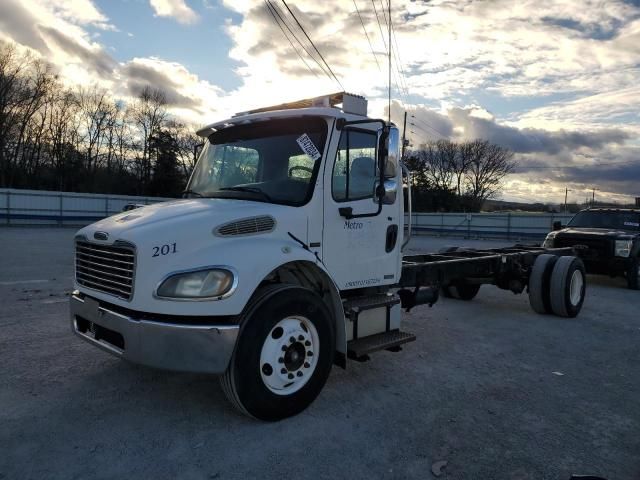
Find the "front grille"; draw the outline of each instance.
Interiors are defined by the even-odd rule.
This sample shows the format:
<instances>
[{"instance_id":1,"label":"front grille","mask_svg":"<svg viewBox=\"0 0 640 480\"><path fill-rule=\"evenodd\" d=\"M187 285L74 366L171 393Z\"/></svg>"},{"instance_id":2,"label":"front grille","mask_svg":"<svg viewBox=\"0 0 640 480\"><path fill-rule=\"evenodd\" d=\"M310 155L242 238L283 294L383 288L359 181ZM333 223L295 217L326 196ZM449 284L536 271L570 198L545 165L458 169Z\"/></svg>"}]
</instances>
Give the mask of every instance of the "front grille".
<instances>
[{"instance_id":1,"label":"front grille","mask_svg":"<svg viewBox=\"0 0 640 480\"><path fill-rule=\"evenodd\" d=\"M129 301L133 294L133 289L135 270L135 246L125 242L117 242L112 245L98 245L80 239L76 241L76 256L75 260L76 274L76 280L78 284L88 288L110 294Z\"/></svg>"},{"instance_id":2,"label":"front grille","mask_svg":"<svg viewBox=\"0 0 640 480\"><path fill-rule=\"evenodd\" d=\"M590 257L591 256L611 256L613 253L610 241L605 238L582 237L578 236L564 236L558 235L554 241L554 247L569 247L579 245L583 245L588 247Z\"/></svg>"}]
</instances>

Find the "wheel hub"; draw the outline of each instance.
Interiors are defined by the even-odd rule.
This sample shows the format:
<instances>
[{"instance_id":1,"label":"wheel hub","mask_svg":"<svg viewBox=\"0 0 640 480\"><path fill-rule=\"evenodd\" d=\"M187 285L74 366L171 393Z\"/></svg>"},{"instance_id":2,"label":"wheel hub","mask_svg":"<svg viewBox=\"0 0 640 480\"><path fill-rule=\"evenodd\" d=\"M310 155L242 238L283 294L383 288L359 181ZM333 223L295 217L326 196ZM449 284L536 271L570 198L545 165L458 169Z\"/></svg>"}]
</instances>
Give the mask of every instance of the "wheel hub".
<instances>
[{"instance_id":1,"label":"wheel hub","mask_svg":"<svg viewBox=\"0 0 640 480\"><path fill-rule=\"evenodd\" d=\"M265 386L274 393L281 395L291 394L304 386L311 377L316 368L317 360L316 352L319 347L319 339L316 327L306 318L297 316L284 318L275 325L265 339L262 348L260 358L260 373Z\"/></svg>"},{"instance_id":2,"label":"wheel hub","mask_svg":"<svg viewBox=\"0 0 640 480\"><path fill-rule=\"evenodd\" d=\"M575 270L571 278L569 290L571 305L576 306L579 304L582 297L582 291L584 284L584 278L582 272L578 270Z\"/></svg>"},{"instance_id":3,"label":"wheel hub","mask_svg":"<svg viewBox=\"0 0 640 480\"><path fill-rule=\"evenodd\" d=\"M284 355L284 364L288 371L295 371L302 367L306 356L307 352L303 344L297 341L288 347L288 348Z\"/></svg>"}]
</instances>

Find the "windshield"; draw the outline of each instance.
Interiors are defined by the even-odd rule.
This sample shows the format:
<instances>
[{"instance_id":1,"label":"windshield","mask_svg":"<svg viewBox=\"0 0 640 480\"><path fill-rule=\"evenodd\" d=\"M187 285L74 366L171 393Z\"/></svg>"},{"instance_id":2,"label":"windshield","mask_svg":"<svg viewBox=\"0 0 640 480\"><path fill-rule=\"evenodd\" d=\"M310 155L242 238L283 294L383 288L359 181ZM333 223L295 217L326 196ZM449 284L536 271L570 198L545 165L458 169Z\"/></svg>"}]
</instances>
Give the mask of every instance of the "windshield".
<instances>
[{"instance_id":1,"label":"windshield","mask_svg":"<svg viewBox=\"0 0 640 480\"><path fill-rule=\"evenodd\" d=\"M611 211L584 211L576 214L567 226L573 227L596 228L623 230L640 231L640 213L635 212Z\"/></svg>"},{"instance_id":2,"label":"windshield","mask_svg":"<svg viewBox=\"0 0 640 480\"><path fill-rule=\"evenodd\" d=\"M207 197L235 198L299 206L308 202L312 194L324 147L327 131L327 123L323 119L306 117L240 125L221 130L211 135L200 156L186 191L187 195Z\"/></svg>"}]
</instances>

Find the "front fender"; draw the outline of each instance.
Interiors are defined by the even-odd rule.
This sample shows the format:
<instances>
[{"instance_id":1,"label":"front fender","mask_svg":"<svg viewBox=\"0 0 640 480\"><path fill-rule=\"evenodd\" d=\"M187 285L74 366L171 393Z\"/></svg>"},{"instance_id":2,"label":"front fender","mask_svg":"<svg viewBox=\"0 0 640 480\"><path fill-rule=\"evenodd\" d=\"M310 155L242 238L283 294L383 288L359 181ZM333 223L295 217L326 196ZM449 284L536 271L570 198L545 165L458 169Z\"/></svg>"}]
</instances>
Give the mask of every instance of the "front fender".
<instances>
[{"instance_id":1,"label":"front fender","mask_svg":"<svg viewBox=\"0 0 640 480\"><path fill-rule=\"evenodd\" d=\"M312 262L329 275L313 253L303 248L296 242L287 239L246 237L208 245L182 255L174 261L167 261L157 265L148 265L144 276L139 275L136 281L136 291L134 301L129 308L153 313L202 316L230 316L240 314L258 286L269 273L286 263L299 261ZM232 295L222 299L202 300L198 301L161 299L152 296L155 290L164 278L171 273L209 266L230 266L237 272L237 287Z\"/></svg>"}]
</instances>

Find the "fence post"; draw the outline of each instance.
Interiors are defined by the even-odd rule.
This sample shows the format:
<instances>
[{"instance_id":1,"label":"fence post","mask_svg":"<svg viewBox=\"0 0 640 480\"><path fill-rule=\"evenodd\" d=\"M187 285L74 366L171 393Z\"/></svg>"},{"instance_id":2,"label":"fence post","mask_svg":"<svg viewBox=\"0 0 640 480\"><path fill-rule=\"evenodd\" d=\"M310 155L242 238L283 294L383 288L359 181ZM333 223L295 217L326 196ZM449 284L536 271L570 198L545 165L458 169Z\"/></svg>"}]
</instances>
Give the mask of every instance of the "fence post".
<instances>
[{"instance_id":1,"label":"fence post","mask_svg":"<svg viewBox=\"0 0 640 480\"><path fill-rule=\"evenodd\" d=\"M509 211L507 219L508 222L507 225L507 238L509 242L511 239L511 214Z\"/></svg>"},{"instance_id":2,"label":"fence post","mask_svg":"<svg viewBox=\"0 0 640 480\"><path fill-rule=\"evenodd\" d=\"M106 217L110 216L108 214L108 201L109 201L108 197L105 197L105 217Z\"/></svg>"},{"instance_id":3,"label":"fence post","mask_svg":"<svg viewBox=\"0 0 640 480\"><path fill-rule=\"evenodd\" d=\"M441 237L445 235L444 230L444 213L441 213L441 228L439 234Z\"/></svg>"},{"instance_id":4,"label":"fence post","mask_svg":"<svg viewBox=\"0 0 640 480\"><path fill-rule=\"evenodd\" d=\"M467 234L466 238L469 239L471 238L471 224L473 216L470 212L468 215L467 213Z\"/></svg>"},{"instance_id":5,"label":"fence post","mask_svg":"<svg viewBox=\"0 0 640 480\"><path fill-rule=\"evenodd\" d=\"M9 225L10 225L11 205L10 201L11 199L10 192L8 189L6 193L7 214L6 224Z\"/></svg>"},{"instance_id":6,"label":"fence post","mask_svg":"<svg viewBox=\"0 0 640 480\"><path fill-rule=\"evenodd\" d=\"M61 226L63 225L63 197L62 192L60 192L59 197L59 222L58 220L59 226Z\"/></svg>"}]
</instances>

